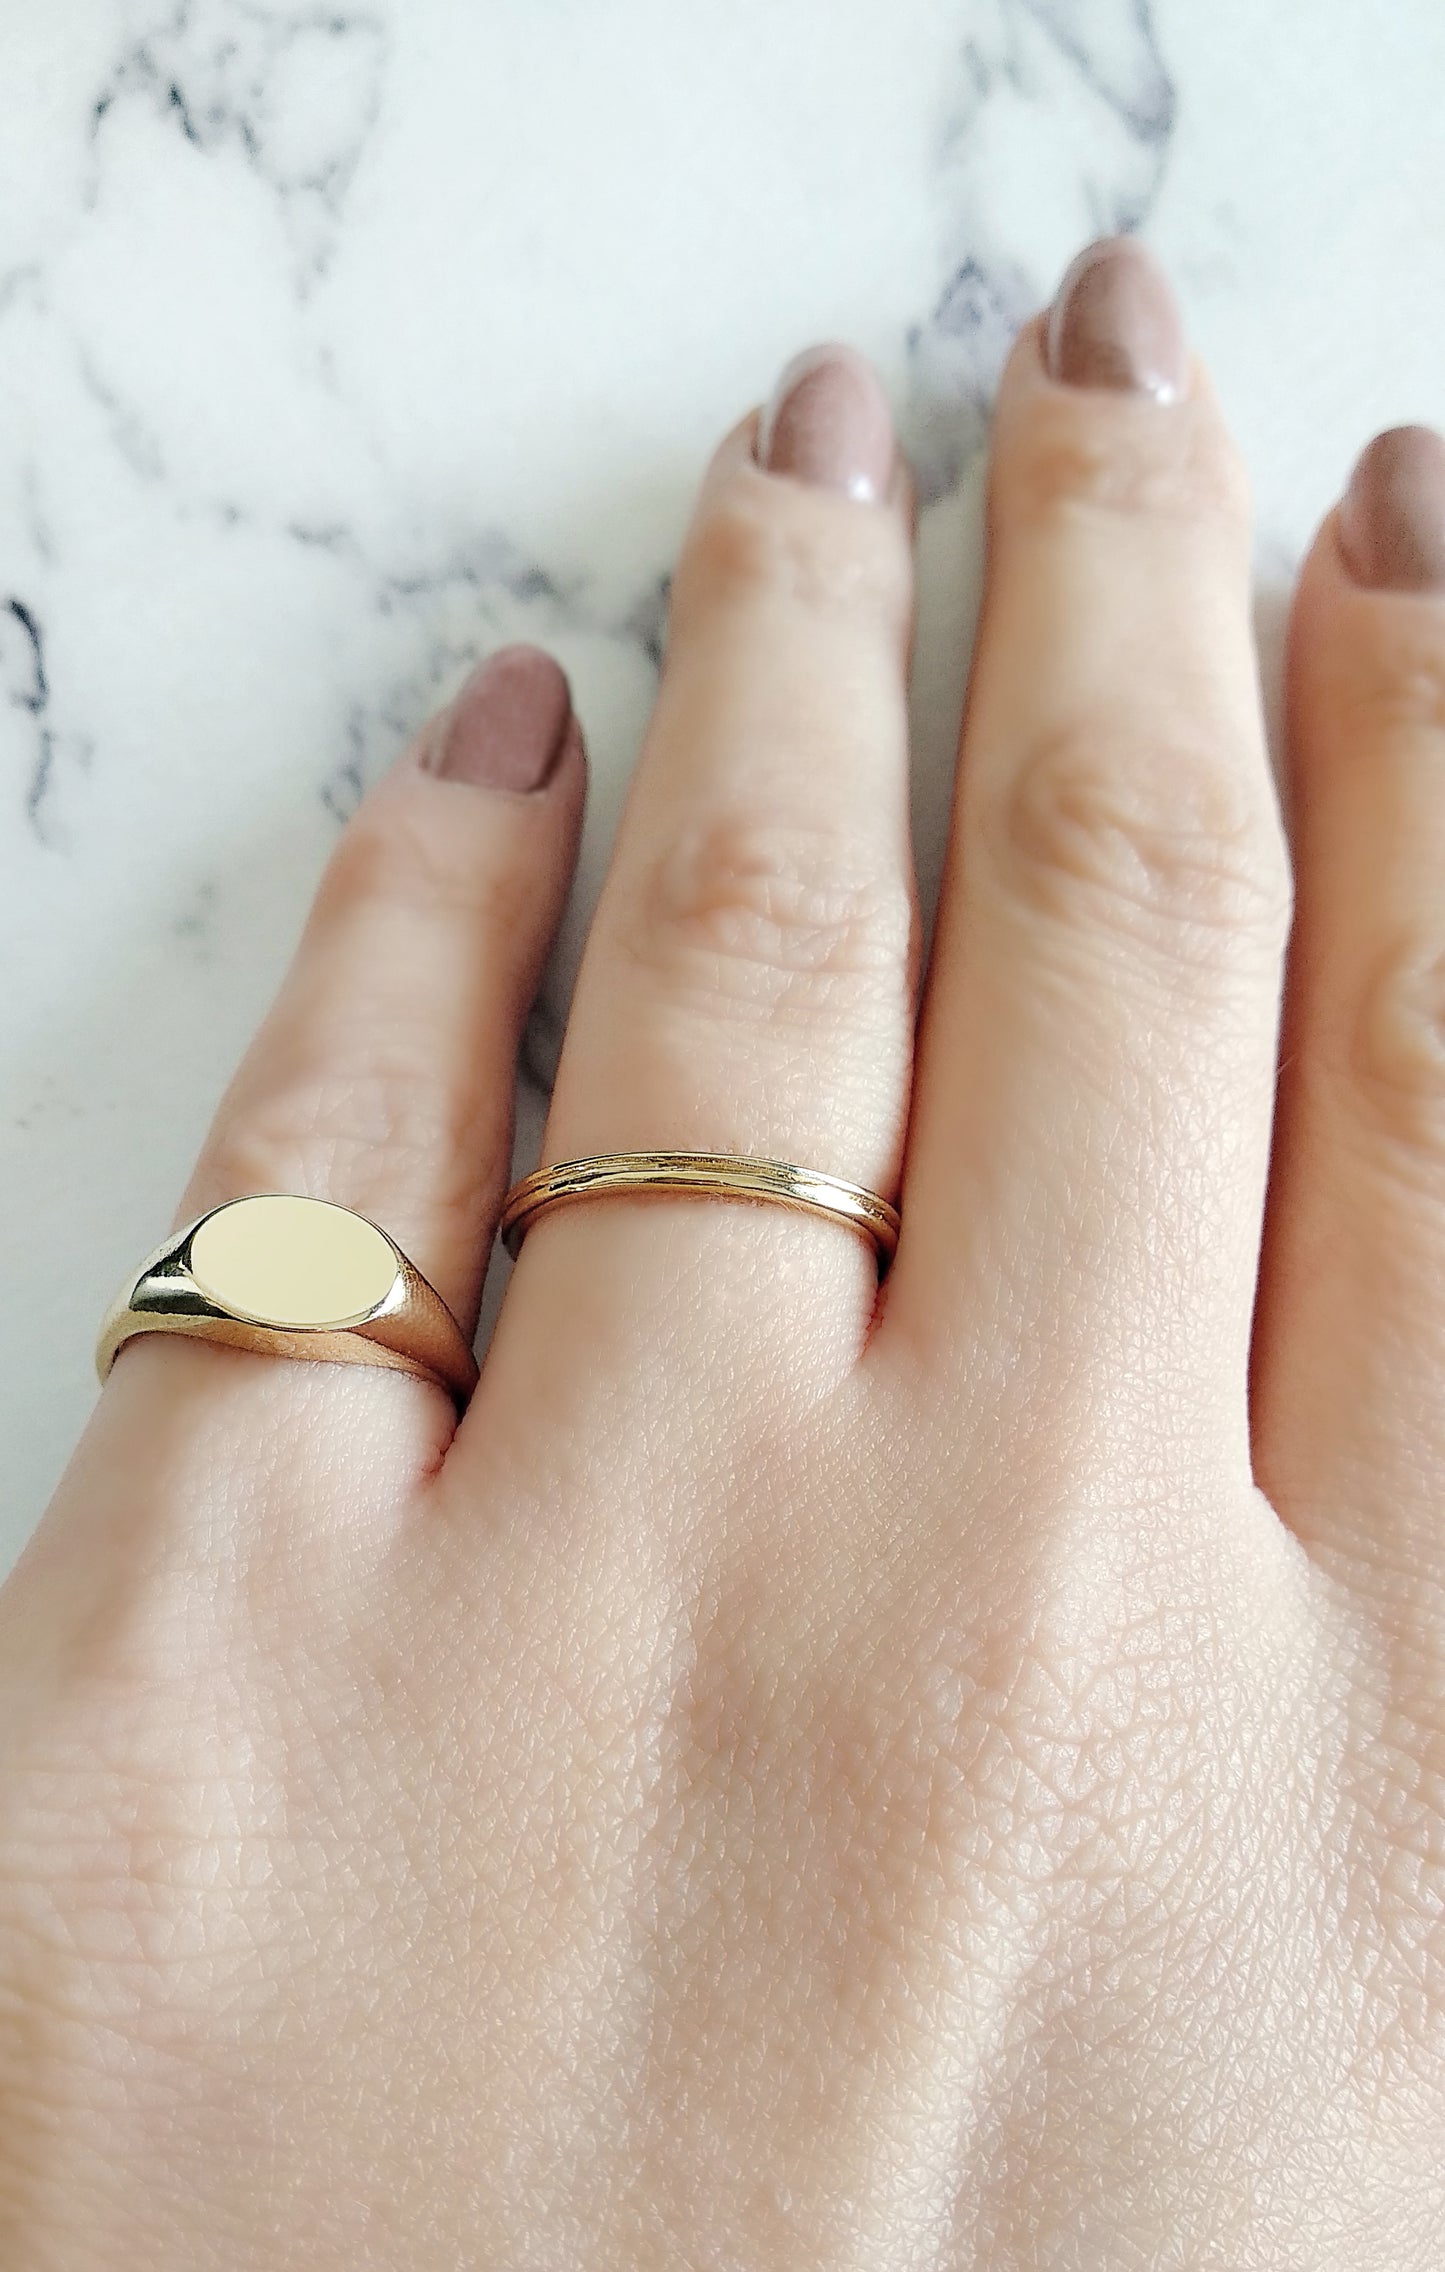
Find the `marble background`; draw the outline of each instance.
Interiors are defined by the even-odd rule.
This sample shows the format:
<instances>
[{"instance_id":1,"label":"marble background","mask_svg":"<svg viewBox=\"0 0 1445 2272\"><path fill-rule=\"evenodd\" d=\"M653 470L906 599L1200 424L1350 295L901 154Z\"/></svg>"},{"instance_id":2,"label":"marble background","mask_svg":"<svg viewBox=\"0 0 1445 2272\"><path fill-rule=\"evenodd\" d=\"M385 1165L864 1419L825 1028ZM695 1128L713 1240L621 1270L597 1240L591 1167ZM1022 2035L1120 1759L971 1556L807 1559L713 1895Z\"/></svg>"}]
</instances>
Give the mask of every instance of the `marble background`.
<instances>
[{"instance_id":1,"label":"marble background","mask_svg":"<svg viewBox=\"0 0 1445 2272\"><path fill-rule=\"evenodd\" d=\"M879 360L923 480L916 804L925 900L934 884L976 573L979 459L992 380L1008 339L1083 240L1108 228L1144 228L1170 265L1257 479L1260 644L1272 693L1284 593L1300 550L1370 430L1411 417L1445 422L1445 19L1436 0L1271 0L529 0L74 0L42 10L11 1L0 16L0 1245L0 1566L30 1527L90 1403L93 1325L123 1271L162 1233L213 1100L277 978L327 846L364 786L479 652L518 635L548 643L572 675L596 770L582 872L529 1052L544 1077L655 667L668 564L701 459L798 344L847 336ZM519 1162L539 1133L535 1086L521 1120Z\"/></svg>"}]
</instances>

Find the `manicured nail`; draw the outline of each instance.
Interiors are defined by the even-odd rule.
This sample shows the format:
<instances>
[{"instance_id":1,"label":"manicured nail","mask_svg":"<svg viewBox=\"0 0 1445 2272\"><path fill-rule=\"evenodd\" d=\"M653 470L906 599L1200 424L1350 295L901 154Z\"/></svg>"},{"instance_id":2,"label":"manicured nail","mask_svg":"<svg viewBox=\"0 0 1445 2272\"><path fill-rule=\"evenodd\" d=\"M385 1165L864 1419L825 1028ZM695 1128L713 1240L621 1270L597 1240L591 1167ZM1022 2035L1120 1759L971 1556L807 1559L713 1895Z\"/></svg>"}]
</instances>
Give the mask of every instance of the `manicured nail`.
<instances>
[{"instance_id":1,"label":"manicured nail","mask_svg":"<svg viewBox=\"0 0 1445 2272\"><path fill-rule=\"evenodd\" d=\"M1338 512L1338 533L1346 567L1359 584L1372 589L1427 592L1445 589L1445 441L1432 428L1416 425L1387 430L1374 437L1357 461Z\"/></svg>"},{"instance_id":2,"label":"manicured nail","mask_svg":"<svg viewBox=\"0 0 1445 2272\"><path fill-rule=\"evenodd\" d=\"M552 657L534 646L519 644L496 651L471 673L438 724L424 762L438 776L483 787L528 792L542 788L552 775L566 745L573 716L568 679Z\"/></svg>"},{"instance_id":3,"label":"manicured nail","mask_svg":"<svg viewBox=\"0 0 1445 2272\"><path fill-rule=\"evenodd\" d=\"M1154 256L1135 236L1117 236L1096 241L1079 253L1066 272L1048 316L1045 351L1050 376L1077 387L1147 394L1163 404L1179 400L1189 389L1189 357L1179 309L1169 282Z\"/></svg>"},{"instance_id":4,"label":"manicured nail","mask_svg":"<svg viewBox=\"0 0 1445 2272\"><path fill-rule=\"evenodd\" d=\"M808 349L785 366L762 420L757 443L757 459L764 469L842 493L860 502L878 502L890 488L895 462L895 441L889 404L877 375L862 354L844 345L828 344Z\"/></svg>"}]
</instances>

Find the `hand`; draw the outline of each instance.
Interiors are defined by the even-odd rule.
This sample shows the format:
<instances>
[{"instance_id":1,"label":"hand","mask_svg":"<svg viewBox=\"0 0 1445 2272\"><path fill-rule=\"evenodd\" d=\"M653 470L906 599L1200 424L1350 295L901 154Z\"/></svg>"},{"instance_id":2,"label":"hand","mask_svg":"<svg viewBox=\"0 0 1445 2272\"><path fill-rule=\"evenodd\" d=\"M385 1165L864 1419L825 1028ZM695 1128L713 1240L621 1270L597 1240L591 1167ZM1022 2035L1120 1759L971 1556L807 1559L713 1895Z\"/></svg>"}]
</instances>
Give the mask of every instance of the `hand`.
<instances>
[{"instance_id":1,"label":"hand","mask_svg":"<svg viewBox=\"0 0 1445 2272\"><path fill-rule=\"evenodd\" d=\"M419 1380L146 1337L126 1347L43 1526L0 1599L0 2261L16 2272L743 2269L1427 2272L1445 2232L1445 891L1445 449L1423 432L1377 440L1303 568L1289 656L1295 929L1281 1115L1270 1146L1289 879L1256 693L1246 487L1211 391L1147 256L1127 243L1084 256L1009 361L993 433L987 584L930 978L916 1036L905 729L911 503L876 380L848 353L806 357L713 458L676 571L665 673L578 983L543 1157L665 1145L765 1153L901 1195L902 1244L880 1293L868 1244L839 1224L718 1200L616 1197L543 1216L527 1237L466 1419ZM470 1325L506 1178L516 1037L569 880L585 763L556 666L517 649L493 660L374 790L336 849L288 980L222 1106L178 1220L253 1189L329 1196L382 1221Z\"/></svg>"}]
</instances>

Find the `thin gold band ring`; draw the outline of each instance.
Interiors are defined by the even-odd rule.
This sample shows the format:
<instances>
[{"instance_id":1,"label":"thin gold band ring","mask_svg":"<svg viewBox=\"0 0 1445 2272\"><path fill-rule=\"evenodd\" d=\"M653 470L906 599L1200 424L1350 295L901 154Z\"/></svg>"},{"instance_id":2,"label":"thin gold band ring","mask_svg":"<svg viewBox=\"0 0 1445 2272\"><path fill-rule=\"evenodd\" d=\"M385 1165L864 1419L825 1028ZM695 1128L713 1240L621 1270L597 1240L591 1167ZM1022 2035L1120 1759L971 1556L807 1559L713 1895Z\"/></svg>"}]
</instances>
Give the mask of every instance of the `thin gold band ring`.
<instances>
[{"instance_id":1,"label":"thin gold band ring","mask_svg":"<svg viewBox=\"0 0 1445 2272\"><path fill-rule=\"evenodd\" d=\"M707 1152L639 1151L596 1155L540 1168L511 1187L504 1201L499 1230L508 1253L515 1256L528 1229L544 1210L618 1192L659 1191L766 1202L838 1220L868 1237L874 1245L881 1277L896 1251L900 1226L899 1211L879 1194L841 1178L781 1160Z\"/></svg>"}]
</instances>

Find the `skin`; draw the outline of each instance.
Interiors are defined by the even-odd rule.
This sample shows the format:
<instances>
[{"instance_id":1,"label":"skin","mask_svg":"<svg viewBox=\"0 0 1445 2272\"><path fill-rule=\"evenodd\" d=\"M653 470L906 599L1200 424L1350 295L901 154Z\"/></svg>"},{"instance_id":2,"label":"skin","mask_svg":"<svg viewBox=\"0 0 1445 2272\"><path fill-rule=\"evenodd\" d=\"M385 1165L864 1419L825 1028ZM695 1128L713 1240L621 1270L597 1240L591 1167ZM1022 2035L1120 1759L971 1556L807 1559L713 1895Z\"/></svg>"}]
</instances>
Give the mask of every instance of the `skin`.
<instances>
[{"instance_id":1,"label":"skin","mask_svg":"<svg viewBox=\"0 0 1445 2272\"><path fill-rule=\"evenodd\" d=\"M17 2272L712 2268L754 2272L1425 2272L1445 2232L1445 1059L1439 1040L1445 600L1355 585L1328 518L1302 571L1289 654L1291 838L1300 912L1288 992L1284 1109L1271 1132L1292 873L1264 747L1250 630L1247 486L1203 370L1180 402L1056 383L1033 323L1008 363L993 433L987 585L940 916L920 1018L906 810L905 674L911 610L908 484L874 504L760 470L750 415L712 461L677 569L665 673L579 982L543 1156L703 1145L810 1161L902 1198L903 1241L880 1295L866 1244L832 1223L702 1200L614 1200L544 1217L528 1236L465 1421L420 1381L146 1339L126 1349L35 1541L0 1597L0 2261ZM569 875L584 781L580 747L532 797L433 779L419 737L340 840L284 990L225 1100L177 1220L247 1189L313 1191L380 1218L469 1323L507 1173L511 1058Z\"/></svg>"}]
</instances>

